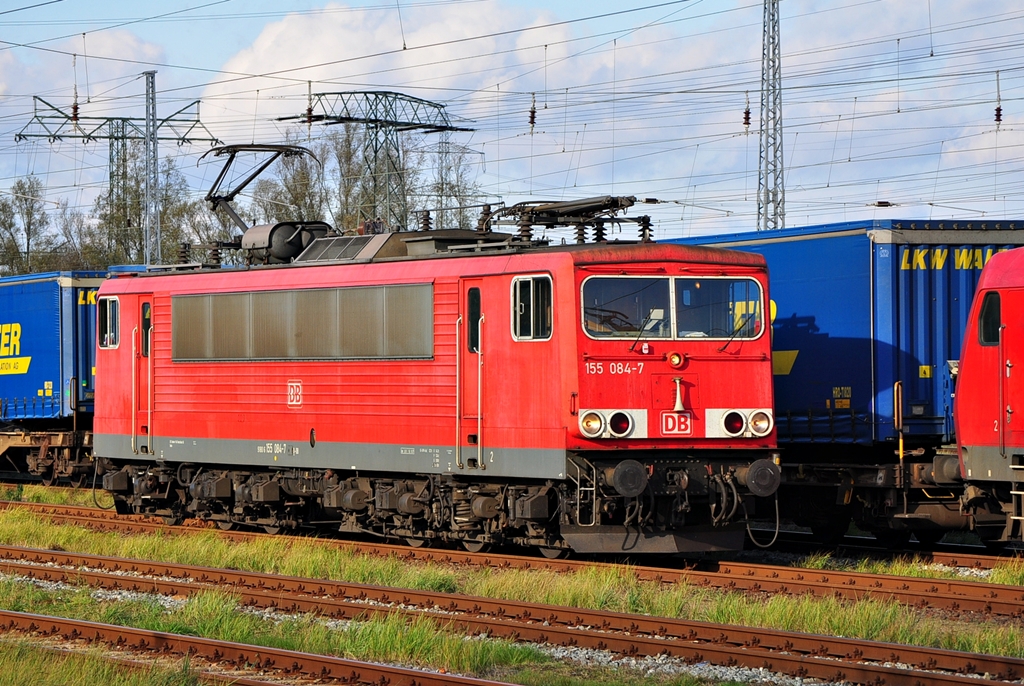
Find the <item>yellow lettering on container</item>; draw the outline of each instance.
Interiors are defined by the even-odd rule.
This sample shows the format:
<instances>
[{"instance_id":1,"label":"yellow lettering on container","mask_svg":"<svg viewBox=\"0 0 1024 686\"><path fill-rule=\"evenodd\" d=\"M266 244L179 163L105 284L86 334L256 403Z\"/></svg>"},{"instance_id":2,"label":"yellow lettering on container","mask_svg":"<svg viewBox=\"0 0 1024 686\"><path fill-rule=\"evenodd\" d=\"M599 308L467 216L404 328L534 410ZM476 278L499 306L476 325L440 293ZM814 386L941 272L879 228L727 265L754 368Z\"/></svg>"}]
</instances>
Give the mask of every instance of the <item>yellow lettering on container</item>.
<instances>
[{"instance_id":1,"label":"yellow lettering on container","mask_svg":"<svg viewBox=\"0 0 1024 686\"><path fill-rule=\"evenodd\" d=\"M956 269L970 269L973 252L970 248L955 249L955 265Z\"/></svg>"},{"instance_id":2,"label":"yellow lettering on container","mask_svg":"<svg viewBox=\"0 0 1024 686\"><path fill-rule=\"evenodd\" d=\"M0 357L2 357L10 355L10 351L9 346L10 342L11 324L2 324L0 327Z\"/></svg>"},{"instance_id":3,"label":"yellow lettering on container","mask_svg":"<svg viewBox=\"0 0 1024 686\"><path fill-rule=\"evenodd\" d=\"M913 269L927 269L926 259L928 254L928 249L917 249L914 251L913 264Z\"/></svg>"},{"instance_id":4,"label":"yellow lettering on container","mask_svg":"<svg viewBox=\"0 0 1024 686\"><path fill-rule=\"evenodd\" d=\"M11 330L10 334L9 355L16 356L20 354L20 347L21 325L17 323L10 324Z\"/></svg>"},{"instance_id":5,"label":"yellow lettering on container","mask_svg":"<svg viewBox=\"0 0 1024 686\"><path fill-rule=\"evenodd\" d=\"M936 249L932 251L931 268L934 269L942 269L948 256L948 249Z\"/></svg>"}]
</instances>

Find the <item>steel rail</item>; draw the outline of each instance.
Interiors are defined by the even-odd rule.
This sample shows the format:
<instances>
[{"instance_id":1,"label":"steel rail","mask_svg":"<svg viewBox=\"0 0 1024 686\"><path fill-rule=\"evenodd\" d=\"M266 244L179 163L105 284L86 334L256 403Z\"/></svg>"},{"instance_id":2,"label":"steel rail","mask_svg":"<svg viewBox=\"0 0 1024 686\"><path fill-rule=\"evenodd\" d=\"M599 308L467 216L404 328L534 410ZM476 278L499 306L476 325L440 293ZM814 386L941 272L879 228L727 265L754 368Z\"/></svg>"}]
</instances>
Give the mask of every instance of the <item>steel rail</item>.
<instances>
[{"instance_id":1,"label":"steel rail","mask_svg":"<svg viewBox=\"0 0 1024 686\"><path fill-rule=\"evenodd\" d=\"M477 553L344 540L316 539L344 550L380 556L395 556L404 560L466 566L544 570L558 573L582 571L588 569L626 569L638 579L663 583L685 583L740 592L798 595L803 594L852 600L868 598L889 599L914 607L937 609L954 612L973 612L1016 617L1024 616L1024 587L969 580L941 579L883 575L835 570L822 570L736 562L712 562L713 570L679 569L575 560L559 560L487 553ZM169 527L138 516L121 517L93 508L0 502L0 507L21 506L48 517L70 521L104 531L151 532L188 531L190 527ZM217 532L230 540L258 540L269 535L251 532Z\"/></svg>"},{"instance_id":2,"label":"steel rail","mask_svg":"<svg viewBox=\"0 0 1024 686\"><path fill-rule=\"evenodd\" d=\"M41 615L0 610L0 631L59 638L68 641L84 641L104 644L123 650L127 648L140 652L198 657L213 663L275 671L292 677L300 676L322 680L335 679L342 683L385 684L392 686L496 686L502 682L423 671L301 652L106 624Z\"/></svg>"},{"instance_id":3,"label":"steel rail","mask_svg":"<svg viewBox=\"0 0 1024 686\"><path fill-rule=\"evenodd\" d=\"M6 546L0 547L0 570L8 574L115 590L185 596L216 588L229 588L244 605L347 619L396 614L411 619L427 615L460 632L513 640L600 649L631 656L667 655L688 660L706 660L720 664L762 668L772 661L770 669L796 676L843 680L842 676L872 683L918 683L925 671L930 682L975 684L978 676L1011 681L1024 675L1023 659L791 632L539 604L294 577ZM945 676L975 680L971 682L938 679Z\"/></svg>"}]
</instances>

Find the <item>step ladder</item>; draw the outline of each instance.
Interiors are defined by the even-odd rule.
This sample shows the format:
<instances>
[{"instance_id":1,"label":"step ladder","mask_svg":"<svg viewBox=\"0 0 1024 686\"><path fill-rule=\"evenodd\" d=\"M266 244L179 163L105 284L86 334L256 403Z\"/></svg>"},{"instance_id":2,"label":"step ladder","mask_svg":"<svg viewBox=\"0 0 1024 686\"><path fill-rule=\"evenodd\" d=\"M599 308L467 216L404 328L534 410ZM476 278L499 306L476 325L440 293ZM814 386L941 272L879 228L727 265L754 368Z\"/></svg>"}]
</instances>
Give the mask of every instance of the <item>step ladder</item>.
<instances>
[{"instance_id":1,"label":"step ladder","mask_svg":"<svg viewBox=\"0 0 1024 686\"><path fill-rule=\"evenodd\" d=\"M578 526L585 527L595 526L597 522L597 470L595 466L583 457L573 455L569 459L569 464L576 470L574 475L571 471L568 475L570 479L576 486L576 504L575 521ZM585 504L589 505L590 518L588 522L582 515Z\"/></svg>"}]
</instances>

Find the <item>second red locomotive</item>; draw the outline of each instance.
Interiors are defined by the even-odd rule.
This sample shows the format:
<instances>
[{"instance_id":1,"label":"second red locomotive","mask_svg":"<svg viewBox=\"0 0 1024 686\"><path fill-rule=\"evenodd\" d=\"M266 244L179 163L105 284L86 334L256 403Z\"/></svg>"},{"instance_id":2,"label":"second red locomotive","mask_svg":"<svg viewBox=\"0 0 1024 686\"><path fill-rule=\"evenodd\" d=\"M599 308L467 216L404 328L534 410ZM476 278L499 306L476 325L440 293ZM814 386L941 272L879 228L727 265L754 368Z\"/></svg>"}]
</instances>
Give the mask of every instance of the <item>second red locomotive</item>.
<instances>
[{"instance_id":1,"label":"second red locomotive","mask_svg":"<svg viewBox=\"0 0 1024 686\"><path fill-rule=\"evenodd\" d=\"M987 543L998 545L1010 541L1021 541L1024 524L1024 416L1017 416L1024 408L1024 349L1024 325L1020 316L1024 309L1024 248L994 254L981 275L965 333L955 400L956 435L960 462L960 476L966 484L960 510L973 519L973 527Z\"/></svg>"}]
</instances>

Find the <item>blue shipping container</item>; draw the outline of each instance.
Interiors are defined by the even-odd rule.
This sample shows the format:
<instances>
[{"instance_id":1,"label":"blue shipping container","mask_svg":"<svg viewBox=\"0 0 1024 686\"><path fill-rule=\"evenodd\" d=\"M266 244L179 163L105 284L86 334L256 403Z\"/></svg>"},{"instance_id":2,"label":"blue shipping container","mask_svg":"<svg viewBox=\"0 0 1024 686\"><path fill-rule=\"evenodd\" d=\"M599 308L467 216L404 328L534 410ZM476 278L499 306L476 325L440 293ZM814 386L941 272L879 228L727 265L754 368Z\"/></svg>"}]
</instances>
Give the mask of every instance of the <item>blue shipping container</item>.
<instances>
[{"instance_id":1,"label":"blue shipping container","mask_svg":"<svg viewBox=\"0 0 1024 686\"><path fill-rule=\"evenodd\" d=\"M95 359L96 293L105 276L103 272L80 271L47 273L0 278L0 420L49 419L70 416L74 411L91 412L93 408Z\"/></svg>"},{"instance_id":2,"label":"blue shipping container","mask_svg":"<svg viewBox=\"0 0 1024 686\"><path fill-rule=\"evenodd\" d=\"M673 239L665 242L711 245L764 254L770 271L777 426L782 443L844 443L866 445L894 439L894 384L903 382L904 434L924 444L953 441L951 371L959 357L965 325L981 268L995 252L1024 245L1024 222L889 220L840 223L773 231Z\"/></svg>"}]
</instances>

